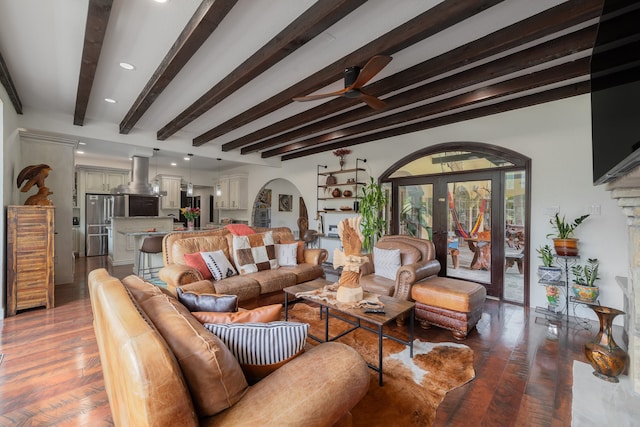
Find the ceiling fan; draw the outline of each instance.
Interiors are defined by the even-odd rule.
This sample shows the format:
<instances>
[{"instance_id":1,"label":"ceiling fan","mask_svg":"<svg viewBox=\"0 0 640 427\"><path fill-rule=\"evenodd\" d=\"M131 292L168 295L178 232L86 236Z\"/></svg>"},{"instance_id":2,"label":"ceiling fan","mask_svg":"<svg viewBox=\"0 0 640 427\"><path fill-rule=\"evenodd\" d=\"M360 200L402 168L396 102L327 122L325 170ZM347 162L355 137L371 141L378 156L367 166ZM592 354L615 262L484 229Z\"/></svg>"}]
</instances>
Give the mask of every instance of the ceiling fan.
<instances>
[{"instance_id":1,"label":"ceiling fan","mask_svg":"<svg viewBox=\"0 0 640 427\"><path fill-rule=\"evenodd\" d=\"M344 72L344 82L345 88L331 93L311 95L300 97L294 97L293 101L307 101L320 99L335 96L341 96L360 99L374 109L381 109L385 107L385 102L377 98L362 91L361 88L386 66L392 59L390 56L382 55L375 55L362 68L357 66L346 68Z\"/></svg>"}]
</instances>

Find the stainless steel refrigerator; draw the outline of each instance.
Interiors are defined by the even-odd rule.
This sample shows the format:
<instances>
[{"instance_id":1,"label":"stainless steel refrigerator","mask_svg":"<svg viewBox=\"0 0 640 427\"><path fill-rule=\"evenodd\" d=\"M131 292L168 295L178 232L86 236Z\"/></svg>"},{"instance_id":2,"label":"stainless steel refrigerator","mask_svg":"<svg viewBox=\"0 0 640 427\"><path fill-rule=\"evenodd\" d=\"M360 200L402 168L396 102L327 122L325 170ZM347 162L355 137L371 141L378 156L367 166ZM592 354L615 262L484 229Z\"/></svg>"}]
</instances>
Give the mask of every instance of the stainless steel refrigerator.
<instances>
[{"instance_id":1,"label":"stainless steel refrigerator","mask_svg":"<svg viewBox=\"0 0 640 427\"><path fill-rule=\"evenodd\" d=\"M108 195L94 194L86 194L86 215L85 220L86 252L86 256L106 255L108 252L108 228L111 224L113 200L112 196Z\"/></svg>"}]
</instances>

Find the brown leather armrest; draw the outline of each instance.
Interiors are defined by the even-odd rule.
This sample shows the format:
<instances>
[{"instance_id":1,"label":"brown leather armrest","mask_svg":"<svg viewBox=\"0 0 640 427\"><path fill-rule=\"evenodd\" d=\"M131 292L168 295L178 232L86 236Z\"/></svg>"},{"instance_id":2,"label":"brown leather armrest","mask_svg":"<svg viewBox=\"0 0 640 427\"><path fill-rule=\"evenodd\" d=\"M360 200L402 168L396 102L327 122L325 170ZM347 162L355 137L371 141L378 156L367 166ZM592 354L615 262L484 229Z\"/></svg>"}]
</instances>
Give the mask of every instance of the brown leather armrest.
<instances>
[{"instance_id":1,"label":"brown leather armrest","mask_svg":"<svg viewBox=\"0 0 640 427\"><path fill-rule=\"evenodd\" d=\"M167 289L171 291L174 295L176 287L203 280L201 273L196 269L185 265L175 264L171 264L160 269L159 274L159 278L167 284Z\"/></svg>"},{"instance_id":2,"label":"brown leather armrest","mask_svg":"<svg viewBox=\"0 0 640 427\"><path fill-rule=\"evenodd\" d=\"M372 256L373 255L369 254L364 255L370 260L366 263L365 263L360 266L360 277L372 274L374 274L374 265L372 260Z\"/></svg>"},{"instance_id":3,"label":"brown leather armrest","mask_svg":"<svg viewBox=\"0 0 640 427\"><path fill-rule=\"evenodd\" d=\"M394 293L394 298L409 300L411 299L411 286L417 282L431 276L437 275L441 268L440 263L436 260L429 260L429 261L406 265L401 267L398 272L396 281L396 285Z\"/></svg>"},{"instance_id":4,"label":"brown leather armrest","mask_svg":"<svg viewBox=\"0 0 640 427\"><path fill-rule=\"evenodd\" d=\"M328 253L326 249L316 248L312 249L308 248L304 248L304 255L305 263L307 263L316 265L320 265L328 259Z\"/></svg>"}]
</instances>

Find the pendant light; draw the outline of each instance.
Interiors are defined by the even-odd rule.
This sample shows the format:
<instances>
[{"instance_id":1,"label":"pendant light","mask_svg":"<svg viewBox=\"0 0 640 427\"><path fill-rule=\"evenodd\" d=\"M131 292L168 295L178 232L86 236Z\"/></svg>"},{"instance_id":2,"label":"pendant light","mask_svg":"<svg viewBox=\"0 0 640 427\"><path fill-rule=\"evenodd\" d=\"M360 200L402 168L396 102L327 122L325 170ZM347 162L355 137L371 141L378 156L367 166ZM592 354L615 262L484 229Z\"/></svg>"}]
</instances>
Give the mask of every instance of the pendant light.
<instances>
[{"instance_id":1,"label":"pendant light","mask_svg":"<svg viewBox=\"0 0 640 427\"><path fill-rule=\"evenodd\" d=\"M193 154L192 153L188 153L189 167L189 181L187 185L187 195L188 197L192 197L193 195L193 185L191 179L191 162Z\"/></svg>"},{"instance_id":2,"label":"pendant light","mask_svg":"<svg viewBox=\"0 0 640 427\"><path fill-rule=\"evenodd\" d=\"M215 193L216 197L220 197L222 194L221 186L219 182L216 185L216 191ZM217 158L218 161L222 160L221 158Z\"/></svg>"},{"instance_id":3,"label":"pendant light","mask_svg":"<svg viewBox=\"0 0 640 427\"><path fill-rule=\"evenodd\" d=\"M158 164L157 166L158 161L157 157L159 149L160 148L153 148L154 153L153 154L155 161L155 176L152 182L152 192L155 196L160 194L160 182L158 178Z\"/></svg>"}]
</instances>

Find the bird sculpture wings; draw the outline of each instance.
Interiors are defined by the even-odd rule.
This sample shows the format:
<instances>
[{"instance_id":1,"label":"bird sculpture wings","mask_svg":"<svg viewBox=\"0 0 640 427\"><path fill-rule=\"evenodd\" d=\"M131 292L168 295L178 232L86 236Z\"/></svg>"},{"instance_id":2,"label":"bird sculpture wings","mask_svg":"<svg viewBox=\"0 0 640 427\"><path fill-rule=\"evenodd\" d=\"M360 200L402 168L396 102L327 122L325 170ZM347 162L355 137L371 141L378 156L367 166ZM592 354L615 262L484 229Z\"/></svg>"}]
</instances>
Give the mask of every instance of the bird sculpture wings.
<instances>
[{"instance_id":1,"label":"bird sculpture wings","mask_svg":"<svg viewBox=\"0 0 640 427\"><path fill-rule=\"evenodd\" d=\"M39 188L44 187L44 180L48 175L51 170L50 166L46 164L39 164L25 167L18 175L17 180L17 185L18 189L25 181L27 181L25 185L21 188L20 192L27 192L35 185Z\"/></svg>"}]
</instances>

